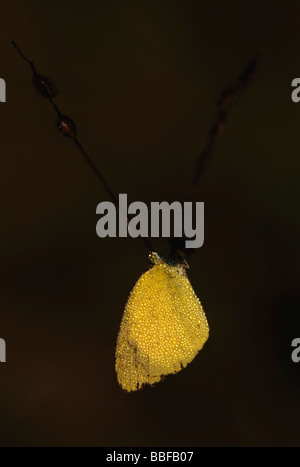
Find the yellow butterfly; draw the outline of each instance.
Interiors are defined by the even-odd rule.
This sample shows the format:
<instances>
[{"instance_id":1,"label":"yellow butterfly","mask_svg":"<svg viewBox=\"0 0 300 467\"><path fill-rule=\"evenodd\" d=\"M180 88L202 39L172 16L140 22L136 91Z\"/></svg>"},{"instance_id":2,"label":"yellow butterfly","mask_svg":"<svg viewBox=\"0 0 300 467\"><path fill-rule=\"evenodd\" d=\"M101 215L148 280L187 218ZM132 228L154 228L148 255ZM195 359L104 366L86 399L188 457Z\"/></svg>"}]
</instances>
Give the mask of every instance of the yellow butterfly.
<instances>
[{"instance_id":1,"label":"yellow butterfly","mask_svg":"<svg viewBox=\"0 0 300 467\"><path fill-rule=\"evenodd\" d=\"M154 265L141 276L132 290L126 305L118 336L116 350L116 369L118 382L125 391L135 391L142 388L146 383L151 385L160 381L164 375L176 373L190 363L202 348L209 336L209 329L206 317L200 302L195 294L186 274L187 265L175 263L163 260L157 253L151 252L148 260Z\"/></svg>"}]
</instances>

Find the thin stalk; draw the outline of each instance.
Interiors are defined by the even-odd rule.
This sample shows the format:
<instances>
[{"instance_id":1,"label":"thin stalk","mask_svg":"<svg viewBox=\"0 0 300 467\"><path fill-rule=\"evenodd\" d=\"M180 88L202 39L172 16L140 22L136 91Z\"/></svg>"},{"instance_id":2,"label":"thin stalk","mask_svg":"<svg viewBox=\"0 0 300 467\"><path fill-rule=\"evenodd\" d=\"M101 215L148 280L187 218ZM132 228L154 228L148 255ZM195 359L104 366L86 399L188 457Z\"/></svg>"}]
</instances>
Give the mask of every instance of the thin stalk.
<instances>
[{"instance_id":1,"label":"thin stalk","mask_svg":"<svg viewBox=\"0 0 300 467\"><path fill-rule=\"evenodd\" d=\"M30 67L34 77L35 82L39 83L40 87L43 91L43 95L50 103L56 114L58 119L57 124L63 135L72 139L75 145L83 157L95 174L111 199L117 206L119 200L103 175L78 139L76 133L76 126L73 120L63 114L57 105L54 101L51 91L44 78L36 70L33 60L26 57L14 41L11 41L11 43L21 57ZM151 243L147 237L140 237L142 240L148 252L153 250ZM127 224L131 218L127 215Z\"/></svg>"}]
</instances>

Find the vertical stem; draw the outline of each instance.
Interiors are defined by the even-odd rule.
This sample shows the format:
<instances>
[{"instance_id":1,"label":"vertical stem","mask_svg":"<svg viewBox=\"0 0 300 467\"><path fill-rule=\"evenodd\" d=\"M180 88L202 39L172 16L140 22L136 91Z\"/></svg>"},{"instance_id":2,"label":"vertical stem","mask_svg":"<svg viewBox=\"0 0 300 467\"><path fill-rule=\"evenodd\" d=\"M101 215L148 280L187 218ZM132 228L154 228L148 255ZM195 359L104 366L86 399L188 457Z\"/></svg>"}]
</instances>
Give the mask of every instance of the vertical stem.
<instances>
[{"instance_id":1,"label":"vertical stem","mask_svg":"<svg viewBox=\"0 0 300 467\"><path fill-rule=\"evenodd\" d=\"M236 396L232 388L230 383L222 369L222 368L209 340L205 345L210 360L214 369L220 385L223 389L226 394L231 406L234 413L236 419L243 433L248 446L258 446L259 444L249 423L248 418L245 414L242 408L239 404Z\"/></svg>"}]
</instances>

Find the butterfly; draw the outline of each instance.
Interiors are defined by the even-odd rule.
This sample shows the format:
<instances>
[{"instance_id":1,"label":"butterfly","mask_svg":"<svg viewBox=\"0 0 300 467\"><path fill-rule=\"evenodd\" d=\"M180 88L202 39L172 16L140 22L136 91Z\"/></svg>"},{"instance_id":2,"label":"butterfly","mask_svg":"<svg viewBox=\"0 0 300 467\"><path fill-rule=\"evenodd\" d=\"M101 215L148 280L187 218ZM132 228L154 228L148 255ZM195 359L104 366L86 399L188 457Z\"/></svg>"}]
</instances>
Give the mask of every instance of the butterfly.
<instances>
[{"instance_id":1,"label":"butterfly","mask_svg":"<svg viewBox=\"0 0 300 467\"><path fill-rule=\"evenodd\" d=\"M139 390L146 384L152 385L160 381L166 375L178 372L194 359L209 337L209 328L203 308L192 287L186 274L187 264L163 259L158 253L152 252L148 257L153 266L140 277L130 294L123 315L117 340L115 367L119 384L127 392Z\"/></svg>"}]
</instances>

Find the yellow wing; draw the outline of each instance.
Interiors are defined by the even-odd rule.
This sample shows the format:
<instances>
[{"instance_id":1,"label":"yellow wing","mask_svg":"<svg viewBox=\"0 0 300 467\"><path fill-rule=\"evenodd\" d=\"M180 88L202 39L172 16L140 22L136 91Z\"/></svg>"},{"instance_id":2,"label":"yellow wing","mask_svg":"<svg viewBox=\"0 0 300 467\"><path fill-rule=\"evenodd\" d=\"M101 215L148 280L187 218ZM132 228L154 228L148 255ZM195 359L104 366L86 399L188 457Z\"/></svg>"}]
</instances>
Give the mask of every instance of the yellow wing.
<instances>
[{"instance_id":1,"label":"yellow wing","mask_svg":"<svg viewBox=\"0 0 300 467\"><path fill-rule=\"evenodd\" d=\"M119 332L116 350L116 370L119 383L125 391L134 391L139 389L145 384L153 384L160 381L163 375L174 373L179 371L191 362L208 338L209 329L205 314L199 300L195 294L182 266L171 266L165 262L161 261L141 276L132 291L126 305Z\"/></svg>"}]
</instances>

